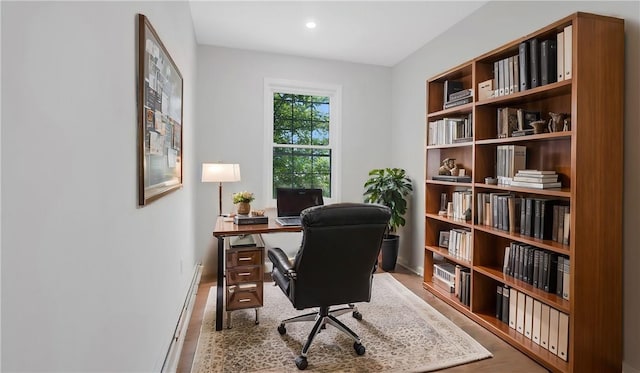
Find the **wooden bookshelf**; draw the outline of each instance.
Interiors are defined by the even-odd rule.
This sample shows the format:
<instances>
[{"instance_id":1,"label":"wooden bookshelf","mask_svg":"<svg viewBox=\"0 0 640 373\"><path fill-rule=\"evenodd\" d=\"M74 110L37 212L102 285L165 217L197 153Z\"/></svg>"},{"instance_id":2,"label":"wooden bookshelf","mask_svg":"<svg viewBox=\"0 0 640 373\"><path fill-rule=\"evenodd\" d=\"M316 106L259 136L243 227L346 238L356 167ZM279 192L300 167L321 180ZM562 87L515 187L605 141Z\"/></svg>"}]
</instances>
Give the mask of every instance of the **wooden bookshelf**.
<instances>
[{"instance_id":1,"label":"wooden bookshelf","mask_svg":"<svg viewBox=\"0 0 640 373\"><path fill-rule=\"evenodd\" d=\"M553 372L622 371L622 206L623 160L624 20L580 12L564 18L427 80L425 144L428 144L429 122L471 114L473 119L473 141L455 144L425 146L425 250L423 287ZM546 40L555 38L567 26L572 26L572 78L507 95L478 100L478 83L494 78L494 62L518 54L519 44L533 39ZM567 245L481 225L477 221L477 194L507 192L519 197L544 197L562 200L570 205L570 239ZM562 359L496 318L496 286L505 285L569 316L568 361ZM535 247L570 258L570 300L542 290L503 273L504 248L512 242ZM495 177L496 148L501 145L523 145L527 147L527 169L554 169L558 174L563 188L545 190L485 184L485 177ZM513 107L540 112L547 121L549 112L571 113L571 128L567 131L497 139L497 108ZM470 306L465 306L454 296L433 283L433 265L436 259L471 269ZM441 194L446 193L450 202L453 191L468 189L473 197L471 221L461 221L438 215ZM439 247L439 233L451 229L467 229L473 236L472 259L468 261L452 256L446 248ZM473 89L473 102L444 110L444 82L448 80L462 81L464 89ZM444 158L453 158L473 178L471 183L433 181Z\"/></svg>"}]
</instances>

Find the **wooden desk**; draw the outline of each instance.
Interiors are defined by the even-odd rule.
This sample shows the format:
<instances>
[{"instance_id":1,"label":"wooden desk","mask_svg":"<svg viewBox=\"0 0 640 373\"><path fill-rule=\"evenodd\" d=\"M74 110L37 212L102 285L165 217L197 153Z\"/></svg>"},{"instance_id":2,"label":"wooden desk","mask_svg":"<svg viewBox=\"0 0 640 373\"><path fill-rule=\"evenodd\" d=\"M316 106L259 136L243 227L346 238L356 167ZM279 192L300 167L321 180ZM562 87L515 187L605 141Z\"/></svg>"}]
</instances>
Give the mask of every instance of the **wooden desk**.
<instances>
[{"instance_id":1,"label":"wooden desk","mask_svg":"<svg viewBox=\"0 0 640 373\"><path fill-rule=\"evenodd\" d=\"M301 232L302 226L282 226L276 223L274 219L269 218L268 224L244 225L237 225L230 221L224 221L223 216L218 218L212 235L218 239L217 267L216 323L216 331L222 330L223 321L223 310L224 306L223 302L225 269L224 246L224 238L227 237L249 234L260 234L288 232Z\"/></svg>"}]
</instances>

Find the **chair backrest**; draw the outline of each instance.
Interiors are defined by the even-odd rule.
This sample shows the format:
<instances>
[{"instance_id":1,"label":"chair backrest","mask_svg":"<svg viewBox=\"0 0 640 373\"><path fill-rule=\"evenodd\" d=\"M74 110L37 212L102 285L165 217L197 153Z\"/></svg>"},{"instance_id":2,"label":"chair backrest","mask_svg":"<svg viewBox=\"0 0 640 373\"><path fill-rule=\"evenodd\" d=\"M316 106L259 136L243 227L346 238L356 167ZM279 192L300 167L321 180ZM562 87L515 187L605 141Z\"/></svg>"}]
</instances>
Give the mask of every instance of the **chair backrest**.
<instances>
[{"instance_id":1,"label":"chair backrest","mask_svg":"<svg viewBox=\"0 0 640 373\"><path fill-rule=\"evenodd\" d=\"M297 275L294 287L289 295L296 309L343 304L370 300L372 275L381 245L384 233L390 218L390 209L381 205L358 203L340 203L308 208L302 212L303 241L295 259L294 266Z\"/></svg>"}]
</instances>

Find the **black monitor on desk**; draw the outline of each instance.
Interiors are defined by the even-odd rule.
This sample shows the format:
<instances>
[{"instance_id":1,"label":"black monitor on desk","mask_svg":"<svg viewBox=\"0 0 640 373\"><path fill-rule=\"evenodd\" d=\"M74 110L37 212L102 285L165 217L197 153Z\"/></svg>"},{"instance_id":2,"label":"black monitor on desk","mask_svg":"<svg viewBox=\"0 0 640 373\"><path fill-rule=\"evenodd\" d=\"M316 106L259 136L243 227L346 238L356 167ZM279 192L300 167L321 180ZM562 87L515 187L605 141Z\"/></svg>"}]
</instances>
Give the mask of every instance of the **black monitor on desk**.
<instances>
[{"instance_id":1,"label":"black monitor on desk","mask_svg":"<svg viewBox=\"0 0 640 373\"><path fill-rule=\"evenodd\" d=\"M322 189L288 188L277 188L276 192L277 212L277 217L286 217L299 216L304 209L314 206L323 205Z\"/></svg>"}]
</instances>

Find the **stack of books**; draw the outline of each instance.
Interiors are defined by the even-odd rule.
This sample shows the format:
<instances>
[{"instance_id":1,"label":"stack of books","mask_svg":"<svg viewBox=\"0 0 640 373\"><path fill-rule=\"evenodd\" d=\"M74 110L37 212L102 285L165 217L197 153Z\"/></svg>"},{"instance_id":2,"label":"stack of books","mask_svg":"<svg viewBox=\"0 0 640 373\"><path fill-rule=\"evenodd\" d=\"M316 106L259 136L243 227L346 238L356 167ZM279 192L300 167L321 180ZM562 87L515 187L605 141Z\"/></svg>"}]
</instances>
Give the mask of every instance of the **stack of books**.
<instances>
[{"instance_id":1,"label":"stack of books","mask_svg":"<svg viewBox=\"0 0 640 373\"><path fill-rule=\"evenodd\" d=\"M558 176L555 171L547 170L525 170L527 169L518 171L510 185L513 186L539 189L560 188L562 183L558 180Z\"/></svg>"},{"instance_id":2,"label":"stack of books","mask_svg":"<svg viewBox=\"0 0 640 373\"><path fill-rule=\"evenodd\" d=\"M444 81L444 102L443 109L447 109L453 107L466 104L472 102L473 98L473 89L463 89L463 83L459 81Z\"/></svg>"}]
</instances>

